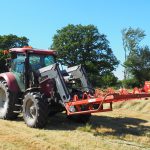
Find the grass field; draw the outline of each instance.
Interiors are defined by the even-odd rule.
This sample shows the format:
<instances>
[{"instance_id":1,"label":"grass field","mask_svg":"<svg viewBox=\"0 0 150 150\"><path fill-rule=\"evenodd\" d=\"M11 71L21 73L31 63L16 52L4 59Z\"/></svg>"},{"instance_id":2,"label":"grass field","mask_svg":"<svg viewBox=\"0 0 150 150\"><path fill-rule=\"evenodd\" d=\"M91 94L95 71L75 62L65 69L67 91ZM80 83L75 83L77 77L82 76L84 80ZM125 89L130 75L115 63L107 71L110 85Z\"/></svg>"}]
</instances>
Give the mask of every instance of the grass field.
<instances>
[{"instance_id":1,"label":"grass field","mask_svg":"<svg viewBox=\"0 0 150 150\"><path fill-rule=\"evenodd\" d=\"M91 120L88 124L84 125L67 120L66 116L62 113L50 118L46 127L42 130L29 128L24 123L24 122L21 116L15 121L10 121L0 120L0 150L50 150L111 150L150 150L150 100L140 101L136 101L119 103L114 105L114 111L110 112L104 113L93 114Z\"/></svg>"}]
</instances>

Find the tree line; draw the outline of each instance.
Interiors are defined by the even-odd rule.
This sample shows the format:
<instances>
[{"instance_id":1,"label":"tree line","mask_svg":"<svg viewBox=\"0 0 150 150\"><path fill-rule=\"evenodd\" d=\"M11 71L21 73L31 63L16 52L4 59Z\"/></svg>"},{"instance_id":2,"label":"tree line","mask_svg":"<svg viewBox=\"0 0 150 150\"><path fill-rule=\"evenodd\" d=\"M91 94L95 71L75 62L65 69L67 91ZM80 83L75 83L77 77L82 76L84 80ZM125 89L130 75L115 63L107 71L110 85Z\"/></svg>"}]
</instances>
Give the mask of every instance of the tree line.
<instances>
[{"instance_id":1,"label":"tree line","mask_svg":"<svg viewBox=\"0 0 150 150\"><path fill-rule=\"evenodd\" d=\"M138 28L134 29L130 27L129 28L125 28L121 31L122 35L123 46L125 54L125 61L123 65L125 69L124 74L125 79L121 82L119 82L117 77L113 73L116 69L119 64L119 61L114 54L106 35L100 32L96 26L92 25L85 25L87 26L70 24L61 29L57 30L56 34L53 36L53 41L51 46L50 44L50 49L55 49L58 53L57 61L61 64L65 66L72 66L82 64L86 70L90 81L94 86L99 87L119 86L123 85L129 87L136 86L140 86L146 80L150 80L150 50L148 46L141 46L140 43L146 36L145 31ZM26 36L20 37L11 34L9 35L0 35L0 73L5 71L4 65L5 59L10 56L3 54L4 50L7 50L11 48L29 46L29 40Z\"/></svg>"}]
</instances>

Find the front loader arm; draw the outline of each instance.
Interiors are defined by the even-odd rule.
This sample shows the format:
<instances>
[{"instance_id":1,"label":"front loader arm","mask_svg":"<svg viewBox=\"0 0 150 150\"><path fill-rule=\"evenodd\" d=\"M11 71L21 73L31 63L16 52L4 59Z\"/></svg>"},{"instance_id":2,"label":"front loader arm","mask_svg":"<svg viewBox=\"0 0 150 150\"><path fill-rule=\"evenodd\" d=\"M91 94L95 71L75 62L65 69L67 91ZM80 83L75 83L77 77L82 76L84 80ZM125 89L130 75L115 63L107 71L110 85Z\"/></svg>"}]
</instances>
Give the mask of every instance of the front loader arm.
<instances>
[{"instance_id":1,"label":"front loader arm","mask_svg":"<svg viewBox=\"0 0 150 150\"><path fill-rule=\"evenodd\" d=\"M59 65L55 63L55 64L50 65L46 67L39 69L40 76L42 77L46 77L48 79L55 79L57 89L59 94L61 98L64 103L67 102L69 102L71 98L70 94L67 88L63 77L59 68Z\"/></svg>"}]
</instances>

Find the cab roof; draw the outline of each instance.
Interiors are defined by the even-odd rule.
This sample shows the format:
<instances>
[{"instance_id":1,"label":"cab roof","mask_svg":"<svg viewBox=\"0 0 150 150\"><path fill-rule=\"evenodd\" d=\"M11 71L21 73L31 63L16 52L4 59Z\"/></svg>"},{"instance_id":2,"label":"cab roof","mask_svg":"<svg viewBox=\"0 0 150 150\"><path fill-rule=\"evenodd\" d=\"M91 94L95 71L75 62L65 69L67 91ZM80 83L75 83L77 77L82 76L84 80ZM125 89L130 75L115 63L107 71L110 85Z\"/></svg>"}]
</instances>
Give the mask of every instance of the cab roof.
<instances>
[{"instance_id":1,"label":"cab roof","mask_svg":"<svg viewBox=\"0 0 150 150\"><path fill-rule=\"evenodd\" d=\"M54 50L46 50L40 49L26 48L13 48L9 50L11 51L9 52L23 53L32 53L39 54L52 55L56 55L56 51Z\"/></svg>"}]
</instances>

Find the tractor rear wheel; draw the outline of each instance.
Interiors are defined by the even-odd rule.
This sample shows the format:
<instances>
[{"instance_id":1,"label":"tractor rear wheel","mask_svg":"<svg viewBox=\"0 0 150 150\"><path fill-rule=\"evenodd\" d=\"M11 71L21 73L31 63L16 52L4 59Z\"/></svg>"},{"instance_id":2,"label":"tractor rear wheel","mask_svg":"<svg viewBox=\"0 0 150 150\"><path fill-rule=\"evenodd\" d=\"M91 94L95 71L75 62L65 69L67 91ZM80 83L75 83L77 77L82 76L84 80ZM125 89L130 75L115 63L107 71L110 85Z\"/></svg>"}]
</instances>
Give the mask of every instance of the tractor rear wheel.
<instances>
[{"instance_id":1,"label":"tractor rear wheel","mask_svg":"<svg viewBox=\"0 0 150 150\"><path fill-rule=\"evenodd\" d=\"M10 120L14 119L19 115L16 113L13 112L16 111L17 111L15 104L15 103L17 100L17 95L9 90L8 87L7 82L5 80L1 80L0 83L0 119L5 119Z\"/></svg>"},{"instance_id":2,"label":"tractor rear wheel","mask_svg":"<svg viewBox=\"0 0 150 150\"><path fill-rule=\"evenodd\" d=\"M45 99L42 99L42 97L40 93L41 92L28 92L25 96L23 102L23 116L24 120L27 125L27 126L35 128L42 128L46 125L48 116L48 104Z\"/></svg>"}]
</instances>

